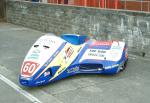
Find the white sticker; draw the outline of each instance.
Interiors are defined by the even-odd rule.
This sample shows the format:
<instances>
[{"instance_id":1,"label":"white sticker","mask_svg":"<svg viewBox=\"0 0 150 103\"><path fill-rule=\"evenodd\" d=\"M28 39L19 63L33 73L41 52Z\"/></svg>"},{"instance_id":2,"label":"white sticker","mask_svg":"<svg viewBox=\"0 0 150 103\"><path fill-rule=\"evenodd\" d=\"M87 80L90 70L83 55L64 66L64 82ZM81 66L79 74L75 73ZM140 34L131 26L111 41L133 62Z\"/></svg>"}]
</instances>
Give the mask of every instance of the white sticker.
<instances>
[{"instance_id":1,"label":"white sticker","mask_svg":"<svg viewBox=\"0 0 150 103\"><path fill-rule=\"evenodd\" d=\"M81 61L89 59L94 60L105 60L116 61L120 60L120 59L122 55L125 44L124 42L113 42L111 48L109 50L103 49L87 49L83 55L79 62L83 62Z\"/></svg>"}]
</instances>

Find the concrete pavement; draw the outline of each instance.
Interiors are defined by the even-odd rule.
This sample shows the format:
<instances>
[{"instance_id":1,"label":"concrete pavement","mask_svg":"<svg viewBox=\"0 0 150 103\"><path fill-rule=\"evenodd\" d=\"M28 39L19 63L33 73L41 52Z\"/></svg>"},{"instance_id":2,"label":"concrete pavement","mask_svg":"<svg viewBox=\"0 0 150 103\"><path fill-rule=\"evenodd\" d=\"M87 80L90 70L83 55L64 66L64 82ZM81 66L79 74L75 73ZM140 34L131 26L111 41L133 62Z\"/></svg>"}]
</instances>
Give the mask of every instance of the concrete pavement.
<instances>
[{"instance_id":1,"label":"concrete pavement","mask_svg":"<svg viewBox=\"0 0 150 103\"><path fill-rule=\"evenodd\" d=\"M150 74L149 76L150 70L150 60L138 56L130 55L130 56L127 68L126 70L118 74L109 76L110 75L78 75L61 80L54 83L49 84L45 86L36 87L30 88L19 85L18 78L20 71L21 64L26 54L30 47L35 41L39 37L44 34L44 33L23 27L11 24L5 23L0 23L0 74L1 74L18 86L23 90L30 94L41 102L44 103L149 103L150 101L149 94L150 96L150 80L149 82ZM32 101L10 86L5 83L4 81L0 79L0 103L32 103Z\"/></svg>"}]
</instances>

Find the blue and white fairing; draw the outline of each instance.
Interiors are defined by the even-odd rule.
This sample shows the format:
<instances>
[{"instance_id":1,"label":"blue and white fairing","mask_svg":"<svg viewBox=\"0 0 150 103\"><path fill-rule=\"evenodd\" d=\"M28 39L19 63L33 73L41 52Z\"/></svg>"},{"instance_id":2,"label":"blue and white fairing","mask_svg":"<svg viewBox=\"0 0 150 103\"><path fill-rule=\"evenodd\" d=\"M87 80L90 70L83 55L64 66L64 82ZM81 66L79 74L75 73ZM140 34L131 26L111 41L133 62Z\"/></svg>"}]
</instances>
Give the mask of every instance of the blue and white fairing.
<instances>
[{"instance_id":1,"label":"blue and white fairing","mask_svg":"<svg viewBox=\"0 0 150 103\"><path fill-rule=\"evenodd\" d=\"M34 86L43 85L69 76L81 73L87 73L108 74L113 74L117 73L121 70L120 66L121 67L127 59L127 47L125 43L124 42L116 41L101 41L89 40L87 41L88 38L86 36L72 35L65 35L60 38L55 36L49 35L45 35L38 39L33 45L26 56L22 65L21 71L19 79L21 84L27 86Z\"/></svg>"},{"instance_id":2,"label":"blue and white fairing","mask_svg":"<svg viewBox=\"0 0 150 103\"><path fill-rule=\"evenodd\" d=\"M94 41L90 40L92 41L88 41L82 49L76 60L72 65L79 64L80 73L99 73L108 74L112 74L116 73L120 71L118 68L120 64L122 64L125 60L126 62L127 53L126 46L124 42L116 41Z\"/></svg>"},{"instance_id":3,"label":"blue and white fairing","mask_svg":"<svg viewBox=\"0 0 150 103\"><path fill-rule=\"evenodd\" d=\"M48 81L49 77L48 79L47 76L51 75L52 71L51 73L50 69L46 67L54 60L57 55L62 49L66 44L67 42L64 40L53 35L49 35L49 34L41 37L35 42L27 54L22 64L21 71L19 79L21 84L23 85L30 86L35 86L41 84L48 83L44 81ZM52 68L55 68L60 65L56 65L56 66ZM37 78L38 75L40 75L38 79Z\"/></svg>"}]
</instances>

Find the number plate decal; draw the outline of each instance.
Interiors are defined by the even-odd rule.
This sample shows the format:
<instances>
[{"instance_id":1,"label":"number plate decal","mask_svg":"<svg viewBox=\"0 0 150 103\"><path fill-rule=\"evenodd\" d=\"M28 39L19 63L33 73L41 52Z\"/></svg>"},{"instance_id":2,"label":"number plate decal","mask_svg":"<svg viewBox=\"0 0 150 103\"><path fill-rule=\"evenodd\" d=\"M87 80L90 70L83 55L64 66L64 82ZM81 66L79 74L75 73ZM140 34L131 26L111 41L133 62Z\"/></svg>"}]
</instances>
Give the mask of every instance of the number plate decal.
<instances>
[{"instance_id":1,"label":"number plate decal","mask_svg":"<svg viewBox=\"0 0 150 103\"><path fill-rule=\"evenodd\" d=\"M29 77L33 75L33 74L39 66L39 64L34 62L28 61L24 62L24 63L21 70L22 70L21 73L23 75Z\"/></svg>"}]
</instances>

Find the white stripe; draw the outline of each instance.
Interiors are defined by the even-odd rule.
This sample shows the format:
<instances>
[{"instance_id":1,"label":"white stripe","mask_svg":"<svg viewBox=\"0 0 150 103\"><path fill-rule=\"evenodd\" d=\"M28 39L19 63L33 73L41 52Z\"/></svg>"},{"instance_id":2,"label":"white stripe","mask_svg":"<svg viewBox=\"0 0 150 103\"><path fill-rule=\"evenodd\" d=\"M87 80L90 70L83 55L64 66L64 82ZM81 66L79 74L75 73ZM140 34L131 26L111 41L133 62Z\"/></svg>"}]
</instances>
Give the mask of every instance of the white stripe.
<instances>
[{"instance_id":1,"label":"white stripe","mask_svg":"<svg viewBox=\"0 0 150 103\"><path fill-rule=\"evenodd\" d=\"M1 80L10 86L18 92L23 95L32 102L35 103L43 103L40 101L35 97L26 91L21 88L17 85L5 77L1 74L0 75L0 80Z\"/></svg>"}]
</instances>

